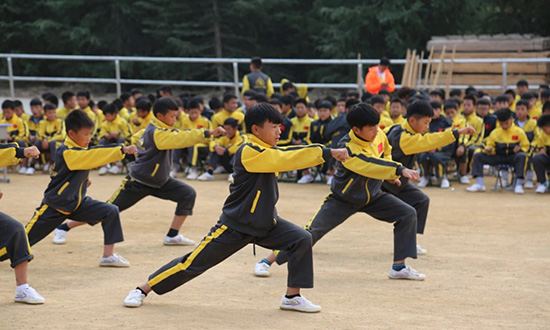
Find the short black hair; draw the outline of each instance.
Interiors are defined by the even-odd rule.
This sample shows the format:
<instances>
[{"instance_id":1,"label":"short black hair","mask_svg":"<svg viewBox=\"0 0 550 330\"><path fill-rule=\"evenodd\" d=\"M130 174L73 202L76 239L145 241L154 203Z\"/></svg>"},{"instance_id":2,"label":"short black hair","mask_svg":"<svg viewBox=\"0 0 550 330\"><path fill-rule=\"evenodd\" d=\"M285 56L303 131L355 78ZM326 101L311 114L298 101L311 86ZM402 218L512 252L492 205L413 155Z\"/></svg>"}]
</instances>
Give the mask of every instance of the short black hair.
<instances>
[{"instance_id":1,"label":"short black hair","mask_svg":"<svg viewBox=\"0 0 550 330\"><path fill-rule=\"evenodd\" d=\"M262 67L262 61L260 57L253 57L251 60L250 64L255 68L257 69L261 69Z\"/></svg>"},{"instance_id":2,"label":"short black hair","mask_svg":"<svg viewBox=\"0 0 550 330\"><path fill-rule=\"evenodd\" d=\"M403 106L404 106L404 102L399 98L393 98L392 100L391 98L390 104L394 103L398 103L402 105Z\"/></svg>"},{"instance_id":3,"label":"short black hair","mask_svg":"<svg viewBox=\"0 0 550 330\"><path fill-rule=\"evenodd\" d=\"M276 99L271 99L273 100L269 101L269 104L274 105L279 105L281 108L283 104L281 101L282 100Z\"/></svg>"},{"instance_id":4,"label":"short black hair","mask_svg":"<svg viewBox=\"0 0 550 330\"><path fill-rule=\"evenodd\" d=\"M508 97L509 96L507 96L503 94L502 95L498 95L496 98L495 102L505 102L509 103L510 101Z\"/></svg>"},{"instance_id":5,"label":"short black hair","mask_svg":"<svg viewBox=\"0 0 550 330\"><path fill-rule=\"evenodd\" d=\"M7 100L3 101L2 105L2 109L4 109L8 108L13 110L15 107L14 102L10 100Z\"/></svg>"},{"instance_id":6,"label":"short black hair","mask_svg":"<svg viewBox=\"0 0 550 330\"><path fill-rule=\"evenodd\" d=\"M223 123L224 126L227 125L235 129L239 127L239 125L238 121L234 118L227 118Z\"/></svg>"},{"instance_id":7,"label":"short black hair","mask_svg":"<svg viewBox=\"0 0 550 330\"><path fill-rule=\"evenodd\" d=\"M246 90L243 94L243 96L254 97L255 97L257 93L253 90L249 89L250 90Z\"/></svg>"},{"instance_id":8,"label":"short black hair","mask_svg":"<svg viewBox=\"0 0 550 330\"><path fill-rule=\"evenodd\" d=\"M151 108L152 108L152 104L150 101L147 97L141 97L137 100L136 105L136 110L140 110L150 112Z\"/></svg>"},{"instance_id":9,"label":"short black hair","mask_svg":"<svg viewBox=\"0 0 550 330\"><path fill-rule=\"evenodd\" d=\"M388 58L384 56L384 57L381 58L379 64L382 65L389 66L390 64L390 62Z\"/></svg>"},{"instance_id":10,"label":"short black hair","mask_svg":"<svg viewBox=\"0 0 550 330\"><path fill-rule=\"evenodd\" d=\"M519 100L516 104L516 110L518 106L525 106L528 110L529 108L529 102L527 100L523 99Z\"/></svg>"},{"instance_id":11,"label":"short black hair","mask_svg":"<svg viewBox=\"0 0 550 330\"><path fill-rule=\"evenodd\" d=\"M268 101L268 99L266 95L262 93L258 93L252 98L254 99L259 103L267 103ZM276 98L271 98L274 99L278 99Z\"/></svg>"},{"instance_id":12,"label":"short black hair","mask_svg":"<svg viewBox=\"0 0 550 330\"><path fill-rule=\"evenodd\" d=\"M104 100L101 100L97 102L97 104L98 108L102 110L108 103L108 102Z\"/></svg>"},{"instance_id":13,"label":"short black hair","mask_svg":"<svg viewBox=\"0 0 550 330\"><path fill-rule=\"evenodd\" d=\"M428 94L431 95L435 95L440 96L443 100L445 99L445 95L443 91L439 89L435 89L433 90Z\"/></svg>"},{"instance_id":14,"label":"short black hair","mask_svg":"<svg viewBox=\"0 0 550 330\"><path fill-rule=\"evenodd\" d=\"M365 103L358 103L351 108L346 117L346 120L349 126L353 128L354 127L361 129L366 126L374 126L380 123L380 115L372 106Z\"/></svg>"},{"instance_id":15,"label":"short black hair","mask_svg":"<svg viewBox=\"0 0 550 330\"><path fill-rule=\"evenodd\" d=\"M547 110L550 110L550 101L548 101L544 103L542 109L543 112Z\"/></svg>"},{"instance_id":16,"label":"short black hair","mask_svg":"<svg viewBox=\"0 0 550 330\"><path fill-rule=\"evenodd\" d=\"M452 89L449 94L450 97L460 97L462 95L462 91L459 89Z\"/></svg>"},{"instance_id":17,"label":"short black hair","mask_svg":"<svg viewBox=\"0 0 550 330\"><path fill-rule=\"evenodd\" d=\"M378 95L391 95L391 94L387 89L383 88L384 89L380 89L380 92L379 90Z\"/></svg>"},{"instance_id":18,"label":"short black hair","mask_svg":"<svg viewBox=\"0 0 550 330\"><path fill-rule=\"evenodd\" d=\"M458 110L458 106L455 101L449 100L447 101L445 101L443 106L444 108L444 110L451 109L453 109Z\"/></svg>"},{"instance_id":19,"label":"short black hair","mask_svg":"<svg viewBox=\"0 0 550 330\"><path fill-rule=\"evenodd\" d=\"M78 91L76 95L78 97L85 97L86 99L90 99L90 92L85 90L81 90L83 91Z\"/></svg>"},{"instance_id":20,"label":"short black hair","mask_svg":"<svg viewBox=\"0 0 550 330\"><path fill-rule=\"evenodd\" d=\"M252 126L256 125L261 127L267 121L274 124L281 124L283 121L283 115L272 106L266 103L261 103L255 105L248 109L245 115L245 121L246 131L252 133Z\"/></svg>"},{"instance_id":21,"label":"short black hair","mask_svg":"<svg viewBox=\"0 0 550 330\"><path fill-rule=\"evenodd\" d=\"M408 105L407 110L407 118L413 118L413 117L418 119L426 117L433 117L434 113L432 108L429 102L425 100L421 99L418 99Z\"/></svg>"},{"instance_id":22,"label":"short black hair","mask_svg":"<svg viewBox=\"0 0 550 330\"><path fill-rule=\"evenodd\" d=\"M403 99L410 96L413 91L411 88L407 87L403 87L397 92L397 96L401 99Z\"/></svg>"},{"instance_id":23,"label":"short black hair","mask_svg":"<svg viewBox=\"0 0 550 330\"><path fill-rule=\"evenodd\" d=\"M442 103L436 100L432 100L434 101L430 101L430 105L432 108L433 109L441 109L443 105L442 104Z\"/></svg>"},{"instance_id":24,"label":"short black hair","mask_svg":"<svg viewBox=\"0 0 550 330\"><path fill-rule=\"evenodd\" d=\"M77 132L84 128L94 128L94 123L90 117L82 110L76 109L68 114L65 120L65 126L67 134L71 129L73 132Z\"/></svg>"},{"instance_id":25,"label":"short black hair","mask_svg":"<svg viewBox=\"0 0 550 330\"><path fill-rule=\"evenodd\" d=\"M367 100L371 99L373 95L369 92L364 92L361 96L361 100L362 102L366 102Z\"/></svg>"},{"instance_id":26,"label":"short black hair","mask_svg":"<svg viewBox=\"0 0 550 330\"><path fill-rule=\"evenodd\" d=\"M346 99L345 107L346 109L350 109L355 105L361 102L357 99L352 98L347 100Z\"/></svg>"},{"instance_id":27,"label":"short black hair","mask_svg":"<svg viewBox=\"0 0 550 330\"><path fill-rule=\"evenodd\" d=\"M30 102L30 106L42 106L42 101L38 98L32 98Z\"/></svg>"},{"instance_id":28,"label":"short black hair","mask_svg":"<svg viewBox=\"0 0 550 330\"><path fill-rule=\"evenodd\" d=\"M44 112L48 111L49 110L57 110L57 107L53 104L49 103L51 104L45 104L43 110L44 108Z\"/></svg>"},{"instance_id":29,"label":"short black hair","mask_svg":"<svg viewBox=\"0 0 550 330\"><path fill-rule=\"evenodd\" d=\"M376 95L371 98L371 104L373 105L379 103L384 104L385 106L386 102L383 97L379 95Z\"/></svg>"},{"instance_id":30,"label":"short black hair","mask_svg":"<svg viewBox=\"0 0 550 330\"><path fill-rule=\"evenodd\" d=\"M540 84L539 87L539 89L550 90L550 86L547 84Z\"/></svg>"},{"instance_id":31,"label":"short black hair","mask_svg":"<svg viewBox=\"0 0 550 330\"><path fill-rule=\"evenodd\" d=\"M328 95L330 96L327 96L323 99L331 103L333 108L335 105L336 107L337 102L336 98L332 96Z\"/></svg>"},{"instance_id":32,"label":"short black hair","mask_svg":"<svg viewBox=\"0 0 550 330\"><path fill-rule=\"evenodd\" d=\"M277 98L278 99L279 99L283 96L279 93L277 92L275 92L271 95L271 99Z\"/></svg>"},{"instance_id":33,"label":"short black hair","mask_svg":"<svg viewBox=\"0 0 550 330\"><path fill-rule=\"evenodd\" d=\"M504 94L511 94L514 98L516 95L516 94L514 90L510 89L509 89L507 90L506 90Z\"/></svg>"},{"instance_id":34,"label":"short black hair","mask_svg":"<svg viewBox=\"0 0 550 330\"><path fill-rule=\"evenodd\" d=\"M42 99L46 100L53 104L57 107L59 102L58 98L52 93L50 92L46 92L41 95Z\"/></svg>"},{"instance_id":35,"label":"short black hair","mask_svg":"<svg viewBox=\"0 0 550 330\"><path fill-rule=\"evenodd\" d=\"M497 111L496 114L498 121L503 122L509 120L511 117L512 119L512 112L510 109L506 108L507 109L502 109Z\"/></svg>"},{"instance_id":36,"label":"short black hair","mask_svg":"<svg viewBox=\"0 0 550 330\"><path fill-rule=\"evenodd\" d=\"M305 105L307 108L308 104L306 100L307 99L301 98L299 98L295 100L294 103L296 106L299 103L301 103Z\"/></svg>"},{"instance_id":37,"label":"short black hair","mask_svg":"<svg viewBox=\"0 0 550 330\"><path fill-rule=\"evenodd\" d=\"M172 87L168 86L169 85L164 85L159 88L159 91L163 91L161 92L172 94Z\"/></svg>"},{"instance_id":38,"label":"short black hair","mask_svg":"<svg viewBox=\"0 0 550 330\"><path fill-rule=\"evenodd\" d=\"M128 92L124 92L120 95L120 99L124 102L126 102L131 96L132 98L132 94Z\"/></svg>"},{"instance_id":39,"label":"short black hair","mask_svg":"<svg viewBox=\"0 0 550 330\"><path fill-rule=\"evenodd\" d=\"M282 86L283 91L285 91L291 89L295 87L293 83L291 82L285 82Z\"/></svg>"},{"instance_id":40,"label":"short black hair","mask_svg":"<svg viewBox=\"0 0 550 330\"><path fill-rule=\"evenodd\" d=\"M359 99L360 97L360 95L358 91L354 90L351 90L347 92L346 95L349 99L349 97L353 97Z\"/></svg>"},{"instance_id":41,"label":"short black hair","mask_svg":"<svg viewBox=\"0 0 550 330\"><path fill-rule=\"evenodd\" d=\"M545 90L541 92L541 98L550 98L550 90Z\"/></svg>"},{"instance_id":42,"label":"short black hair","mask_svg":"<svg viewBox=\"0 0 550 330\"><path fill-rule=\"evenodd\" d=\"M61 97L62 97L62 100L64 104L68 102L66 101L70 101L68 100L75 96L75 94L69 91L67 91L63 93Z\"/></svg>"},{"instance_id":43,"label":"short black hair","mask_svg":"<svg viewBox=\"0 0 550 330\"><path fill-rule=\"evenodd\" d=\"M521 100L527 100L532 99L537 97L533 94L535 93L526 92L521 95Z\"/></svg>"},{"instance_id":44,"label":"short black hair","mask_svg":"<svg viewBox=\"0 0 550 330\"><path fill-rule=\"evenodd\" d=\"M485 98L482 98L477 101L477 106L482 105L484 105L491 106L491 102Z\"/></svg>"},{"instance_id":45,"label":"short black hair","mask_svg":"<svg viewBox=\"0 0 550 330\"><path fill-rule=\"evenodd\" d=\"M528 87L529 85L527 81L528 80L522 79L520 80L516 83L516 85L517 87L522 86Z\"/></svg>"},{"instance_id":46,"label":"short black hair","mask_svg":"<svg viewBox=\"0 0 550 330\"><path fill-rule=\"evenodd\" d=\"M192 98L191 96L190 102L197 102L200 106L200 104L204 104L204 99L200 96L193 96Z\"/></svg>"},{"instance_id":47,"label":"short black hair","mask_svg":"<svg viewBox=\"0 0 550 330\"><path fill-rule=\"evenodd\" d=\"M217 109L222 108L222 105L220 101L217 97L214 97L210 99L209 104L209 108L212 109Z\"/></svg>"},{"instance_id":48,"label":"short black hair","mask_svg":"<svg viewBox=\"0 0 550 330\"><path fill-rule=\"evenodd\" d=\"M550 114L545 114L541 116L537 119L537 126L542 128L542 127L546 126L550 126Z\"/></svg>"},{"instance_id":49,"label":"short black hair","mask_svg":"<svg viewBox=\"0 0 550 330\"><path fill-rule=\"evenodd\" d=\"M188 108L191 109L199 109L200 111L200 103L198 101L191 99L192 100L188 102Z\"/></svg>"},{"instance_id":50,"label":"short black hair","mask_svg":"<svg viewBox=\"0 0 550 330\"><path fill-rule=\"evenodd\" d=\"M342 97L338 99L337 102L337 103L341 102L345 102L346 100L346 98Z\"/></svg>"},{"instance_id":51,"label":"short black hair","mask_svg":"<svg viewBox=\"0 0 550 330\"><path fill-rule=\"evenodd\" d=\"M294 98L292 96L288 95L284 95L280 98L280 102L281 100L282 104L289 105L292 107L294 104Z\"/></svg>"},{"instance_id":52,"label":"short black hair","mask_svg":"<svg viewBox=\"0 0 550 330\"><path fill-rule=\"evenodd\" d=\"M472 93L476 93L477 92L476 88L469 86L471 87L466 88L465 90L465 94L467 95Z\"/></svg>"},{"instance_id":53,"label":"short black hair","mask_svg":"<svg viewBox=\"0 0 550 330\"><path fill-rule=\"evenodd\" d=\"M176 102L171 98L167 97L162 97L158 99L154 102L153 108L153 112L155 116L160 113L161 114L165 115L166 114L170 111L176 111L178 110L178 106Z\"/></svg>"},{"instance_id":54,"label":"short black hair","mask_svg":"<svg viewBox=\"0 0 550 330\"><path fill-rule=\"evenodd\" d=\"M23 107L23 105L21 101L19 100L14 100L13 103L14 103L14 107Z\"/></svg>"},{"instance_id":55,"label":"short black hair","mask_svg":"<svg viewBox=\"0 0 550 330\"><path fill-rule=\"evenodd\" d=\"M112 102L116 107L119 112L124 106L123 103L121 99L117 98L118 99L113 100L113 102Z\"/></svg>"},{"instance_id":56,"label":"short black hair","mask_svg":"<svg viewBox=\"0 0 550 330\"><path fill-rule=\"evenodd\" d=\"M234 94L228 93L229 94L225 94L223 98L223 103L226 103L232 100L233 99L237 99L237 98Z\"/></svg>"},{"instance_id":57,"label":"short black hair","mask_svg":"<svg viewBox=\"0 0 550 330\"><path fill-rule=\"evenodd\" d=\"M327 109L332 110L332 105L329 101L325 100L318 100L320 101L316 104L316 108L319 109L323 108Z\"/></svg>"},{"instance_id":58,"label":"short black hair","mask_svg":"<svg viewBox=\"0 0 550 330\"><path fill-rule=\"evenodd\" d=\"M477 100L474 95L470 94L468 95L467 95L463 98L463 102L465 100L471 100L473 103L473 105L476 105L477 101Z\"/></svg>"},{"instance_id":59,"label":"short black hair","mask_svg":"<svg viewBox=\"0 0 550 330\"><path fill-rule=\"evenodd\" d=\"M103 111L104 114L110 113L108 114L117 114L118 110L116 106L114 104L110 103L110 104L105 105L102 111Z\"/></svg>"},{"instance_id":60,"label":"short black hair","mask_svg":"<svg viewBox=\"0 0 550 330\"><path fill-rule=\"evenodd\" d=\"M148 98L152 105L155 102L156 100L157 99L155 95L151 93L148 93L146 97Z\"/></svg>"},{"instance_id":61,"label":"short black hair","mask_svg":"<svg viewBox=\"0 0 550 330\"><path fill-rule=\"evenodd\" d=\"M130 91L131 95L134 96L137 94L142 94L141 90L137 88L132 88Z\"/></svg>"}]
</instances>

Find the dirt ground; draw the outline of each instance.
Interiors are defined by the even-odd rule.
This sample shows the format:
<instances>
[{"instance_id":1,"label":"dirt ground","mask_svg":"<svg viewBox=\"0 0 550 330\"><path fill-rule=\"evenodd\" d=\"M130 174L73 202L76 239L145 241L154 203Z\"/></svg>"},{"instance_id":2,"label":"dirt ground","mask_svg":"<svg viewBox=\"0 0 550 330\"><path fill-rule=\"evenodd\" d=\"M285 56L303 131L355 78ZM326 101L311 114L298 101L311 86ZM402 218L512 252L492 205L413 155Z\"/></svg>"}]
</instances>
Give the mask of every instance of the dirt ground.
<instances>
[{"instance_id":1,"label":"dirt ground","mask_svg":"<svg viewBox=\"0 0 550 330\"><path fill-rule=\"evenodd\" d=\"M286 267L273 266L270 278L253 277L253 265L269 251L257 247L255 257L250 245L221 264L164 297L150 294L140 309L123 308L123 300L129 291L145 281L148 275L167 262L190 251L192 247L166 247L161 244L167 230L176 205L149 197L121 215L126 240L115 250L133 264L127 269L98 268L98 260L102 250L102 227L82 227L70 232L67 245L58 246L52 243L52 234L32 248L36 259L30 263L30 284L46 298L46 305L33 306L13 303L15 276L6 261L0 267L0 329L179 329L183 328L232 329L481 329L501 328L550 329L550 281L546 270L550 260L550 220L542 208L550 196L536 194L531 190L521 197L509 192L466 193L463 187L454 182L455 190L424 189L432 199L426 234L417 239L429 254L407 262L428 276L424 282L394 281L386 278L392 259L392 227L362 214L355 215L320 241L314 248L315 289L303 291L305 296L324 308L319 315L280 311L278 305L286 284ZM1 183L0 188L4 193L0 209L26 224L39 203L49 179L46 175L24 176L10 174L11 184ZM184 226L183 234L199 242L218 218L223 202L228 193L228 184L221 175L218 182L191 182L198 193L194 214ZM281 183L278 210L282 217L302 225L311 218L330 189L320 184L301 185ZM118 187L123 176L99 176L94 171L89 196L106 201Z\"/></svg>"}]
</instances>

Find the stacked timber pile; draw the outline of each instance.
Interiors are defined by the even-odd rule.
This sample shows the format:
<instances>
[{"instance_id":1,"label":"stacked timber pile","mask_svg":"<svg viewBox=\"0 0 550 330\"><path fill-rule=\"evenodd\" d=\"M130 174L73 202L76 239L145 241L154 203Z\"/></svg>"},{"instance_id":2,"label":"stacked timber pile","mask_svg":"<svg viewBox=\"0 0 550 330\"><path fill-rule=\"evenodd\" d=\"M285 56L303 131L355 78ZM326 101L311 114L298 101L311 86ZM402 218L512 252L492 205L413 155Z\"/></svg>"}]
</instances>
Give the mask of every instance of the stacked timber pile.
<instances>
[{"instance_id":1,"label":"stacked timber pile","mask_svg":"<svg viewBox=\"0 0 550 330\"><path fill-rule=\"evenodd\" d=\"M496 59L545 58L550 57L550 37L544 37L528 35L511 34L513 35L494 35L433 37L427 44L427 49L433 49L433 58L438 59L443 52L445 59L453 59L452 51L456 48L454 59L467 59L492 58ZM437 85L443 85L447 83L443 78L448 76L450 70L452 76L451 85L503 85L503 67L501 63L447 63L442 67L441 78ZM530 85L548 84L550 80L550 63L507 63L507 84L514 85L519 79L526 79ZM436 67L431 69L435 73Z\"/></svg>"}]
</instances>

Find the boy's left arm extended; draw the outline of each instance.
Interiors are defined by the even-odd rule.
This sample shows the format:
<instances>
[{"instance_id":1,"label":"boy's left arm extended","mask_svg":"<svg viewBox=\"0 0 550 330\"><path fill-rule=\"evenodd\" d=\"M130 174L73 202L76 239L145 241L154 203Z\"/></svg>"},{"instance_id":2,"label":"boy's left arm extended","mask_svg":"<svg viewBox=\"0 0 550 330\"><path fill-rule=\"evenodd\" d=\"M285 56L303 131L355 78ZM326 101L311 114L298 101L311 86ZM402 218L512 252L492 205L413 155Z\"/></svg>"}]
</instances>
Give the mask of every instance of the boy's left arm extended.
<instances>
[{"instance_id":1,"label":"boy's left arm extended","mask_svg":"<svg viewBox=\"0 0 550 330\"><path fill-rule=\"evenodd\" d=\"M247 145L242 148L241 161L247 171L253 173L264 173L283 172L301 169L319 165L331 158L331 153L329 149L317 144L305 146L273 147L264 149L256 146Z\"/></svg>"},{"instance_id":2,"label":"boy's left arm extended","mask_svg":"<svg viewBox=\"0 0 550 330\"><path fill-rule=\"evenodd\" d=\"M156 147L160 150L178 149L190 147L195 145L199 143L208 143L210 135L209 132L202 129L195 129L182 131L178 130L156 129L153 136Z\"/></svg>"},{"instance_id":3,"label":"boy's left arm extended","mask_svg":"<svg viewBox=\"0 0 550 330\"><path fill-rule=\"evenodd\" d=\"M63 152L63 157L68 167L71 171L80 170L88 170L102 166L106 164L122 160L124 157L122 145L107 146L101 146L84 149L68 149Z\"/></svg>"}]
</instances>

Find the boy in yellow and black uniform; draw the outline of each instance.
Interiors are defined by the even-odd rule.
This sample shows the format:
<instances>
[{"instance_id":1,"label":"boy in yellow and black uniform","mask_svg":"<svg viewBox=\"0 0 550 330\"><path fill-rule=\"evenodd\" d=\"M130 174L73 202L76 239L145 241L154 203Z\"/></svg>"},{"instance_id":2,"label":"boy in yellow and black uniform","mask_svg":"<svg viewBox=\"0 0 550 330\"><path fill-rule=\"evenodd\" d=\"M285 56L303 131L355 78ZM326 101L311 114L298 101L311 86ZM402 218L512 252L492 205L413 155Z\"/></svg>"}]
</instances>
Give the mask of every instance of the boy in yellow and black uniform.
<instances>
[{"instance_id":1,"label":"boy in yellow and black uniform","mask_svg":"<svg viewBox=\"0 0 550 330\"><path fill-rule=\"evenodd\" d=\"M147 127L150 121L154 116L152 110L152 104L147 97L142 97L137 100L136 106L136 110L129 117L128 121L130 125L132 134L133 134Z\"/></svg>"},{"instance_id":2,"label":"boy in yellow and black uniform","mask_svg":"<svg viewBox=\"0 0 550 330\"><path fill-rule=\"evenodd\" d=\"M131 116L135 114L137 110L136 109L135 104L136 106L136 101L132 95L132 94L128 92L125 92L120 95L120 99L121 99L123 103L123 107L121 108L119 112L119 116L127 121L130 121Z\"/></svg>"},{"instance_id":3,"label":"boy in yellow and black uniform","mask_svg":"<svg viewBox=\"0 0 550 330\"><path fill-rule=\"evenodd\" d=\"M70 112L71 112L78 107L77 106L76 98L75 94L69 91L67 91L62 94L62 100L64 104L65 105L61 108L57 109L57 115L60 119L64 120Z\"/></svg>"},{"instance_id":4,"label":"boy in yellow and black uniform","mask_svg":"<svg viewBox=\"0 0 550 330\"><path fill-rule=\"evenodd\" d=\"M305 144L305 139L308 134L310 126L313 120L308 114L307 101L302 98L295 100L295 105L296 117L291 119L292 123L293 137L292 145L301 145Z\"/></svg>"},{"instance_id":5,"label":"boy in yellow and black uniform","mask_svg":"<svg viewBox=\"0 0 550 330\"><path fill-rule=\"evenodd\" d=\"M106 203L94 200L86 196L86 191L89 184L88 178L90 170L108 163L122 159L125 154L137 152L135 146L125 147L118 145L106 147L88 147L93 131L94 124L88 116L81 110L74 110L67 116L65 123L67 137L62 145L56 151L54 158L55 165L52 170L51 181L46 189L42 203L36 210L26 229L31 247L43 239L66 219L71 219L92 225L101 222L104 233L104 252L100 260L100 266L121 267L129 267L129 262L113 252L115 243L122 242L123 238L118 209L117 207Z\"/></svg>"},{"instance_id":6,"label":"boy in yellow and black uniform","mask_svg":"<svg viewBox=\"0 0 550 330\"><path fill-rule=\"evenodd\" d=\"M459 130L453 129L435 133L427 133L434 112L429 102L424 100L417 100L408 105L407 111L407 121L399 125L394 125L387 134L388 140L392 148L392 159L403 164L406 168L413 169L416 161L416 155L420 153L439 148L452 143L462 134L473 134L475 130L471 127L467 127ZM417 215L417 234L423 234L426 223L429 205L429 197L408 181L405 177L400 186L394 185L387 182L383 183L383 190L391 193L406 203L414 207ZM426 254L426 250L417 245L417 250L418 254Z\"/></svg>"},{"instance_id":7,"label":"boy in yellow and black uniform","mask_svg":"<svg viewBox=\"0 0 550 330\"><path fill-rule=\"evenodd\" d=\"M548 189L549 183L547 179L547 172L550 168L550 115L546 114L538 118L537 124L540 129L539 133L536 137L532 144L535 154L533 157L533 166L537 177L538 185L535 193L545 193Z\"/></svg>"},{"instance_id":8,"label":"boy in yellow and black uniform","mask_svg":"<svg viewBox=\"0 0 550 330\"><path fill-rule=\"evenodd\" d=\"M217 113L212 116L211 120L213 128L216 128L223 125L223 124L227 118L235 118L238 122L240 126L239 130L244 131L243 127L244 123L244 116L245 116L242 112L236 111L238 104L236 96L231 94L226 94L223 99L223 105L224 107L222 111Z\"/></svg>"},{"instance_id":9,"label":"boy in yellow and black uniform","mask_svg":"<svg viewBox=\"0 0 550 330\"><path fill-rule=\"evenodd\" d=\"M15 219L4 213L0 212L0 262L9 258L11 262L10 266L14 269L17 287L15 293L15 302L31 304L43 304L46 300L27 283L27 274L28 264L34 257L30 248L25 230L21 223ZM8 166L18 163L20 159L28 157L37 158L41 152L34 146L27 148L20 148L16 143L11 144L0 144L0 167ZM4 195L0 190L0 199Z\"/></svg>"},{"instance_id":10,"label":"boy in yellow and black uniform","mask_svg":"<svg viewBox=\"0 0 550 330\"><path fill-rule=\"evenodd\" d=\"M3 117L0 121L1 124L12 124L7 128L8 136L8 142L17 142L20 147L25 147L27 144L27 138L29 133L27 125L25 123L22 119L15 115L14 105L13 101L5 100L2 104Z\"/></svg>"},{"instance_id":11,"label":"boy in yellow and black uniform","mask_svg":"<svg viewBox=\"0 0 550 330\"><path fill-rule=\"evenodd\" d=\"M199 163L207 158L209 153L209 143L199 143L184 149L178 149L174 150L172 170L170 174L174 179L180 166L180 161L185 151L187 154L188 163L191 167L190 171L186 178L192 180L196 180L199 176L198 169ZM181 119L180 129L184 130L197 129L213 129L209 119L201 115L200 103L195 100L189 102L189 110L187 115L181 113L182 121Z\"/></svg>"},{"instance_id":12,"label":"boy in yellow and black uniform","mask_svg":"<svg viewBox=\"0 0 550 330\"><path fill-rule=\"evenodd\" d=\"M532 143L540 130L537 126L537 121L529 115L529 105L528 101L522 99L516 103L516 112L515 110L516 117L514 121L515 125L521 128L525 133L530 143ZM534 176L532 161L533 154L533 150L531 148L527 154L527 169L525 175L524 188L529 189L534 189L533 178L533 174Z\"/></svg>"},{"instance_id":13,"label":"boy in yellow and black uniform","mask_svg":"<svg viewBox=\"0 0 550 330\"><path fill-rule=\"evenodd\" d=\"M112 103L104 106L103 113L105 117L98 135L99 145L104 146L115 144L126 144L131 136L131 129L129 123L124 119L118 115L116 106ZM99 175L103 175L108 172L114 174L120 174L122 167L122 162L119 161L114 164L108 164L100 168L98 172Z\"/></svg>"},{"instance_id":14,"label":"boy in yellow and black uniform","mask_svg":"<svg viewBox=\"0 0 550 330\"><path fill-rule=\"evenodd\" d=\"M333 155L340 160L345 160L348 151L342 149L332 150L324 148L320 145L281 147L275 147L280 133L281 114L269 104L257 104L247 111L245 120L249 137L248 141L235 154L234 179L230 186L230 194L224 204L220 219L210 232L192 252L173 260L149 276L148 281L130 292L124 302L126 307L139 307L148 292L153 291L158 294L165 294L193 279L224 260L247 245L253 243L269 249L277 249L288 252L290 256L286 295L282 299L280 308L305 312L319 312L321 307L313 304L300 295L300 288L313 288L313 266L311 246L311 235L299 227L279 217L275 207L278 197L278 190L276 172L290 171L323 163Z\"/></svg>"},{"instance_id":15,"label":"boy in yellow and black uniform","mask_svg":"<svg viewBox=\"0 0 550 330\"><path fill-rule=\"evenodd\" d=\"M496 114L500 127L494 130L489 136L485 145L485 152L479 152L474 155L474 159L472 167L472 174L476 179L476 183L466 189L468 192L481 192L486 190L483 181L483 166L486 164L494 165L505 164L513 165L516 173L516 185L513 191L517 194L524 194L522 186L527 164L527 158L526 154L530 148L530 143L524 131L514 124L514 120L511 109L500 109Z\"/></svg>"},{"instance_id":16,"label":"boy in yellow and black uniform","mask_svg":"<svg viewBox=\"0 0 550 330\"><path fill-rule=\"evenodd\" d=\"M416 258L416 212L414 208L392 195L381 191L382 181L387 180L395 184L400 184L399 177L403 176L414 180L418 179L418 172L406 168L391 159L391 148L385 135L379 127L380 115L373 107L363 102L352 107L346 117L348 123L351 129L339 142L338 147L347 148L350 157L345 161L336 163L336 170L331 187L331 194L325 199L316 215L304 228L311 233L313 245L330 231L338 226L354 214L360 212L368 214L376 219L394 224L394 248L393 265L389 273L390 278L399 279L424 280L425 275L417 272L413 268L405 266L405 259L409 257ZM277 251L255 265L255 275L260 276L268 276L271 263L275 261L279 264L289 261L289 255L284 251Z\"/></svg>"},{"instance_id":17,"label":"boy in yellow and black uniform","mask_svg":"<svg viewBox=\"0 0 550 330\"><path fill-rule=\"evenodd\" d=\"M49 163L47 160L46 155L43 155L45 161L43 170L48 172L53 162L55 153L57 146L61 144L65 138L66 134L63 120L57 117L56 112L56 107L52 104L46 104L44 107L45 119L41 121L38 131L38 137L36 146L38 147L41 152L49 152Z\"/></svg>"},{"instance_id":18,"label":"boy in yellow and black uniform","mask_svg":"<svg viewBox=\"0 0 550 330\"><path fill-rule=\"evenodd\" d=\"M204 181L214 180L214 171L217 167L219 165L223 166L226 172L229 173L228 181L232 181L233 177L233 158L235 153L246 140L247 139L238 132L238 122L233 118L227 118L224 123L225 135L210 142L210 153L207 162L207 171L197 178L199 179L197 180Z\"/></svg>"},{"instance_id":19,"label":"boy in yellow and black uniform","mask_svg":"<svg viewBox=\"0 0 550 330\"><path fill-rule=\"evenodd\" d=\"M482 118L476 115L476 98L471 94L464 97L463 104L463 115L466 121L466 126L471 126L475 129L475 133L470 136L464 135L460 137L459 145L456 153L458 157L460 176L460 184L469 184L468 172L470 171L474 153L476 150L482 146L485 132L485 126Z\"/></svg>"},{"instance_id":20,"label":"boy in yellow and black uniform","mask_svg":"<svg viewBox=\"0 0 550 330\"><path fill-rule=\"evenodd\" d=\"M182 131L173 128L176 118L178 107L176 103L172 98L163 97L156 100L153 107L153 111L155 115L141 137L138 144L138 155L135 162L130 165L130 174L123 180L121 185L108 202L114 204L121 212L132 206L145 197L150 196L177 202L177 206L170 230L164 238L164 245L194 245L194 241L178 234L180 229L188 215L191 215L195 201L196 193L192 187L180 181L169 176L172 158L172 149L185 148L197 143L206 143L211 135L221 135L224 131L222 127L213 131L201 129ZM56 235L65 236L68 230L79 225L75 222L69 222L56 229Z\"/></svg>"},{"instance_id":21,"label":"boy in yellow and black uniform","mask_svg":"<svg viewBox=\"0 0 550 330\"><path fill-rule=\"evenodd\" d=\"M281 131L281 135L277 145L280 146L286 146L291 145L293 136L293 124L291 120L288 116L284 113L282 108L283 104L279 99L275 98L268 102L271 105L283 115L283 121L280 127Z\"/></svg>"}]
</instances>

